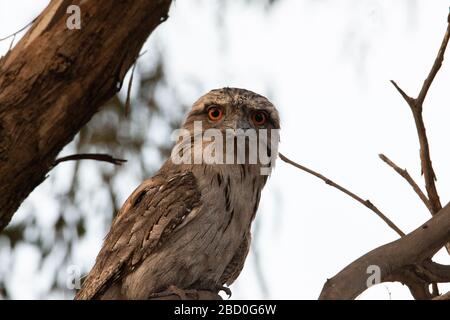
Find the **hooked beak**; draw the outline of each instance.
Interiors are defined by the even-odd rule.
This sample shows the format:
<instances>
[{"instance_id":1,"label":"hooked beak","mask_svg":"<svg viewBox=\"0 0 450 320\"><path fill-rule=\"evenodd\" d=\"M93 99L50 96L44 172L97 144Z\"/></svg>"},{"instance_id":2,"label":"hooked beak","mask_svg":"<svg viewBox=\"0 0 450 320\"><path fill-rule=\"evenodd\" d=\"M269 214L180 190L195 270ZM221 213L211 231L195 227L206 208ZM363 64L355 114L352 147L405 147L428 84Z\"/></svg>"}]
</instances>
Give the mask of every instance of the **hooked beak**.
<instances>
[{"instance_id":1,"label":"hooked beak","mask_svg":"<svg viewBox=\"0 0 450 320\"><path fill-rule=\"evenodd\" d=\"M245 134L245 130L246 131L253 128L249 122L245 119L235 119L234 121L227 126L226 125L227 133L228 134L235 137Z\"/></svg>"},{"instance_id":2,"label":"hooked beak","mask_svg":"<svg viewBox=\"0 0 450 320\"><path fill-rule=\"evenodd\" d=\"M247 130L252 128L252 127L248 121L249 120L243 119L236 119L234 123L234 129L236 130L240 129L243 130Z\"/></svg>"}]
</instances>

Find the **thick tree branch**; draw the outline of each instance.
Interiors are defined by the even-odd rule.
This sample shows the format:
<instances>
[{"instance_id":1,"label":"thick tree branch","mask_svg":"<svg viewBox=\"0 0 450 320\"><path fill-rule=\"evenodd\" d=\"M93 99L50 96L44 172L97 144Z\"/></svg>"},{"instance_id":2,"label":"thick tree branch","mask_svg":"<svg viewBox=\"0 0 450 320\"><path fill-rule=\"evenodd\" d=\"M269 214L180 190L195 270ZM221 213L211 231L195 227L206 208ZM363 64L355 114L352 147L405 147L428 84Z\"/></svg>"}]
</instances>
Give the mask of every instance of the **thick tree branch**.
<instances>
[{"instance_id":1,"label":"thick tree branch","mask_svg":"<svg viewBox=\"0 0 450 320\"><path fill-rule=\"evenodd\" d=\"M450 204L448 204L423 225L400 239L377 248L364 255L350 264L331 279L327 280L320 295L320 299L354 299L368 288L367 281L370 275L368 266L379 266L381 282L392 281L399 281L408 285L415 298L428 299L433 297L426 287L437 280L448 280L448 267L429 262L435 254L450 238Z\"/></svg>"},{"instance_id":2,"label":"thick tree branch","mask_svg":"<svg viewBox=\"0 0 450 320\"><path fill-rule=\"evenodd\" d=\"M53 0L35 21L30 29L20 41L0 62L0 178L0 231L8 224L15 211L32 190L42 182L53 165L57 154L66 145L100 108L106 102L120 89L125 75L136 59L144 43L152 31L167 18L170 0L125 0L121 1L99 0L80 0L64 1ZM69 30L66 25L68 5L78 5L81 10L81 30Z\"/></svg>"},{"instance_id":3,"label":"thick tree branch","mask_svg":"<svg viewBox=\"0 0 450 320\"><path fill-rule=\"evenodd\" d=\"M437 283L448 282L450 282L450 266L448 265L444 265L434 262L430 260L428 260L423 262L422 271L424 275L429 281Z\"/></svg>"},{"instance_id":4,"label":"thick tree branch","mask_svg":"<svg viewBox=\"0 0 450 320\"><path fill-rule=\"evenodd\" d=\"M425 194L423 193L421 189L410 175L406 169L403 169L398 166L391 160L386 156L384 154L380 154L379 156L382 161L383 161L391 167L401 176L407 181L419 197L428 209L432 215L433 213L433 209L429 200Z\"/></svg>"},{"instance_id":5,"label":"thick tree branch","mask_svg":"<svg viewBox=\"0 0 450 320\"><path fill-rule=\"evenodd\" d=\"M428 300L433 298L438 295L431 291L430 293L429 284L418 276L415 272L415 268L411 267L409 268L405 267L402 274L398 276L397 282L399 281L406 285L410 291L410 292L414 299L419 300ZM435 286L433 286L433 290L435 290Z\"/></svg>"},{"instance_id":6,"label":"thick tree branch","mask_svg":"<svg viewBox=\"0 0 450 320\"><path fill-rule=\"evenodd\" d=\"M287 158L283 154L279 153L279 156L281 160L291 165L312 175L322 180L327 184L341 191L362 204L374 212L378 216L390 227L401 236L405 235L403 231L399 228L386 216L369 200L364 200L352 192L324 176L320 174Z\"/></svg>"}]
</instances>

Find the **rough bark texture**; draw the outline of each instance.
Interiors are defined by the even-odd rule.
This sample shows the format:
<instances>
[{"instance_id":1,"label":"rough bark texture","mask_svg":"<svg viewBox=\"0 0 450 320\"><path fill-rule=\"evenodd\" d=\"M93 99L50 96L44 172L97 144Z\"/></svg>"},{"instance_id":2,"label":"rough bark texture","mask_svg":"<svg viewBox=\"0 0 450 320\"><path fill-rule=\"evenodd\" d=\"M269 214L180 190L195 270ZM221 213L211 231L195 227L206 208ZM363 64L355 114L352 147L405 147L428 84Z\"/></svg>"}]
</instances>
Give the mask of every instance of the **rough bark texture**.
<instances>
[{"instance_id":1,"label":"rough bark texture","mask_svg":"<svg viewBox=\"0 0 450 320\"><path fill-rule=\"evenodd\" d=\"M120 1L100 0L53 0L37 19L30 29L13 50L0 60L0 178L0 231L8 224L15 211L32 190L42 182L53 165L56 156L60 151L90 119L108 99L112 97L121 87L124 76L136 59L142 46L152 31L167 18L171 0L124 0ZM81 30L69 30L66 25L68 5L79 5L81 12Z\"/></svg>"},{"instance_id":2,"label":"rough bark texture","mask_svg":"<svg viewBox=\"0 0 450 320\"><path fill-rule=\"evenodd\" d=\"M438 250L443 247L446 242L450 240L450 204L448 204L427 222L409 234L397 240L373 250L356 260L331 279L327 280L320 295L320 299L353 299L367 289L367 280L370 275L367 270L369 266L379 266L381 273L381 282L392 281L399 281L407 285L415 298L422 299L432 298L429 294L427 289L430 283L437 282L450 282L450 267L436 264L430 260Z\"/></svg>"}]
</instances>

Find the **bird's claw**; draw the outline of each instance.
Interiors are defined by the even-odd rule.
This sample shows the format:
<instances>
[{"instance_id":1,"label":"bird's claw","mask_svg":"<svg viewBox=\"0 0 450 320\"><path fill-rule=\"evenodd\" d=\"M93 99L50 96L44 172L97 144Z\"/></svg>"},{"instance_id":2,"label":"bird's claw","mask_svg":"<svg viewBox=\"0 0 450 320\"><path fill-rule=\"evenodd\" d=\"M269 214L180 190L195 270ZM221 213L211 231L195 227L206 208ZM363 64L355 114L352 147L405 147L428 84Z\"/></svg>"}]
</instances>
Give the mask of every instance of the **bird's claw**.
<instances>
[{"instance_id":1,"label":"bird's claw","mask_svg":"<svg viewBox=\"0 0 450 320\"><path fill-rule=\"evenodd\" d=\"M215 294L219 300L220 298L217 292L224 291L228 296L228 300L232 294L231 290L227 287L223 286L219 286L214 289L216 290L206 289L202 290L190 289L181 289L174 285L170 285L166 290L162 292L156 293L150 295L149 299L169 298L171 300L175 300L168 297L175 296L180 300L188 300L195 299L193 300L202 299L211 299L211 294ZM205 292L206 293L210 294L205 296Z\"/></svg>"}]
</instances>

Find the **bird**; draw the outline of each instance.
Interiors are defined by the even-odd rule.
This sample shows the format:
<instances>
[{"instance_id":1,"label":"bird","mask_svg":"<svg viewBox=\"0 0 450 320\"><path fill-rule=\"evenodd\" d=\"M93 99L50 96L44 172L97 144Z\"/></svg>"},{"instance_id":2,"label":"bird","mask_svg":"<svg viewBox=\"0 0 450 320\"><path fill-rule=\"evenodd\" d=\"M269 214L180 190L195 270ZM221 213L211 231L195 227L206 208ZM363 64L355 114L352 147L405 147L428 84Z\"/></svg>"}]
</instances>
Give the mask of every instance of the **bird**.
<instances>
[{"instance_id":1,"label":"bird","mask_svg":"<svg viewBox=\"0 0 450 320\"><path fill-rule=\"evenodd\" d=\"M180 129L191 136L186 142L175 144L171 155L154 176L141 183L125 202L115 217L94 264L75 296L77 300L151 299L166 293L174 293L179 299L188 298L188 293L205 291L217 294L223 290L229 293L229 287L239 275L249 252L251 240L251 225L258 209L262 190L265 185L269 175L262 173L264 168L271 171L275 161L250 163L247 158L239 163L234 155L232 163L211 163L187 161L178 164L173 155L184 156L195 148L195 144L188 145L199 135L195 124L201 125L201 134L212 130L233 138L235 143L246 129L259 133L264 129L269 136L281 128L278 110L266 97L245 89L227 87L212 90L198 99L193 105ZM200 139L200 147L217 146L220 139L214 139ZM272 158L276 150L266 141L262 146ZM247 141L244 148L248 155L251 143Z\"/></svg>"}]
</instances>

